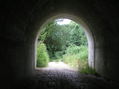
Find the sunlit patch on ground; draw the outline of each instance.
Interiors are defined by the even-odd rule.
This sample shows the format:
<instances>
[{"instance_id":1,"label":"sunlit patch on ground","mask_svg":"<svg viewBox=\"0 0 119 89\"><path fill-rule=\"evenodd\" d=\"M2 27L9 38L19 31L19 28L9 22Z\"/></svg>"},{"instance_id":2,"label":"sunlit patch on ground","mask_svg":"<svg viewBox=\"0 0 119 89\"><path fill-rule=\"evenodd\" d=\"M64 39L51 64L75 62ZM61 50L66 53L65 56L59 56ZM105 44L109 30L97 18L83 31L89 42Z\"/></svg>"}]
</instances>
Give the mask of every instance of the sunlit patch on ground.
<instances>
[{"instance_id":1,"label":"sunlit patch on ground","mask_svg":"<svg viewBox=\"0 0 119 89\"><path fill-rule=\"evenodd\" d=\"M70 67L66 64L63 62L49 62L48 65L49 69L50 68L63 69L70 69Z\"/></svg>"}]
</instances>

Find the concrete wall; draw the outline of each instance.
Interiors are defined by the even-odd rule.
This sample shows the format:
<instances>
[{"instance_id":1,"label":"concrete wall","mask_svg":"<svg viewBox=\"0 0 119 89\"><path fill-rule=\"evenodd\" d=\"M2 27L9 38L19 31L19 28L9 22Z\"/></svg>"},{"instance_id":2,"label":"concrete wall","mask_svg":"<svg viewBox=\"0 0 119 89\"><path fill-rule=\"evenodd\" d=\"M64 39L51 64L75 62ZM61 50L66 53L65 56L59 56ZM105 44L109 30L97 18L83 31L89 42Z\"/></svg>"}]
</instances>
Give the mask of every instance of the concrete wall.
<instances>
[{"instance_id":1,"label":"concrete wall","mask_svg":"<svg viewBox=\"0 0 119 89\"><path fill-rule=\"evenodd\" d=\"M1 81L7 85L9 85L5 87L9 87L13 82L13 84L19 80L27 77L31 77L34 75L35 63L34 64L35 56L35 40L37 36L40 27L46 20L55 15L61 14L62 13L71 14L80 18L85 22L91 31L94 38L94 63L95 68L99 74L108 78L111 79L118 81L119 79L119 69L118 71L119 64L118 66L119 60L119 54L118 56L119 49L118 44L119 46L119 38L118 31L119 27L118 12L118 4L112 0L111 1L97 0L70 0L66 1L58 0L60 1L52 0L34 0L28 1L28 2L24 0L16 1L7 1L1 0L0 3L0 12L1 10L0 19L0 60L1 78L0 82Z\"/></svg>"}]
</instances>

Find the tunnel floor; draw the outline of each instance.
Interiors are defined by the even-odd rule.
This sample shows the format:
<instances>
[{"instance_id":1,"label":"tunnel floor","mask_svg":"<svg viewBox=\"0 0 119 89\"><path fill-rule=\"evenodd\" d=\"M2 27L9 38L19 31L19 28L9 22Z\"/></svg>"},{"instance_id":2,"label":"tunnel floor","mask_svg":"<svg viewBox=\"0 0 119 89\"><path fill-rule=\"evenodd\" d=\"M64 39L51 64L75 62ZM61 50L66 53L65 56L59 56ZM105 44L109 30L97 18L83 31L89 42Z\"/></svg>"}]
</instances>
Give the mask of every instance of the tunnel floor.
<instances>
[{"instance_id":1,"label":"tunnel floor","mask_svg":"<svg viewBox=\"0 0 119 89\"><path fill-rule=\"evenodd\" d=\"M76 71L67 69L56 69L58 70L54 69L38 69L36 70L37 74L37 77L33 78L35 79L30 79L25 81L23 85L16 89L119 89L119 85L118 84L113 82L109 80L105 80L105 79L99 76L87 74L82 74Z\"/></svg>"}]
</instances>

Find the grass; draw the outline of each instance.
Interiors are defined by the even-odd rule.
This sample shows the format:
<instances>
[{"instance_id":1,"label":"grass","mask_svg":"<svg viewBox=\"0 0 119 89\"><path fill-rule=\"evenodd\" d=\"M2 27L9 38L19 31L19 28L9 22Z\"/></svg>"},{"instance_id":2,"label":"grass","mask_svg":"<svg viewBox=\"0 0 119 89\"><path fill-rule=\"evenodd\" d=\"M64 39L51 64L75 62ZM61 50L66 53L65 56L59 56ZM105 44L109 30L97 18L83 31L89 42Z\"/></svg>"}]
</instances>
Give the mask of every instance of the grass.
<instances>
[{"instance_id":1,"label":"grass","mask_svg":"<svg viewBox=\"0 0 119 89\"><path fill-rule=\"evenodd\" d=\"M89 68L88 62L84 67L79 70L80 73L85 74L90 74L97 75L97 72L94 70L96 69L94 69L90 67Z\"/></svg>"}]
</instances>

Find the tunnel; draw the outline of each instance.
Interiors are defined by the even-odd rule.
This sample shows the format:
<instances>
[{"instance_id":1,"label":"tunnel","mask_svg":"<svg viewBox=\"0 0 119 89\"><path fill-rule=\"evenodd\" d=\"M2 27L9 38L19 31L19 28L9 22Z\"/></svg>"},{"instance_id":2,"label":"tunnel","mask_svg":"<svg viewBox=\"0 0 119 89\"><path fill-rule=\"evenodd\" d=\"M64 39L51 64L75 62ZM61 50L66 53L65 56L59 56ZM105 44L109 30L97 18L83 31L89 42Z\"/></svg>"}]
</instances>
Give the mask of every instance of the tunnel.
<instances>
[{"instance_id":1,"label":"tunnel","mask_svg":"<svg viewBox=\"0 0 119 89\"><path fill-rule=\"evenodd\" d=\"M11 1L7 0L6 1L2 0L0 2L0 11L1 9L0 18L0 55L1 63L0 61L1 73L0 71L2 85L5 85L3 89L10 89L10 87L14 86L21 81L25 79L30 79L36 76L35 68L36 50L36 40L41 27L42 27L44 23L47 23L47 21L57 17L65 17L73 20L83 25L87 34L89 43L89 66L94 69L95 69L98 74L103 77L114 81L119 82L119 69L118 71L119 63L119 54L118 56L119 49L118 44L119 46L119 37L118 32L119 26L118 15L118 5L117 1L111 0L109 1L105 0L68 0L70 1L66 0L65 1L61 0L32 0L28 1L22 0L18 1L12 0Z\"/></svg>"},{"instance_id":2,"label":"tunnel","mask_svg":"<svg viewBox=\"0 0 119 89\"><path fill-rule=\"evenodd\" d=\"M41 35L42 30L49 22L59 18L66 18L76 22L79 24L80 24L84 31L86 38L88 42L87 41L88 45L88 52L89 50L88 55L88 63L90 67L94 69L94 38L93 34L87 25L87 24L84 23L81 18L78 18L78 17L71 14L65 13L60 12L60 13L54 15L49 18L48 20L44 21L44 22L39 29L36 36L36 40L35 43L36 41L35 45L37 48L37 45L38 41L37 43L40 33ZM36 60L34 61L36 62ZM34 64L36 65L36 63Z\"/></svg>"}]
</instances>

